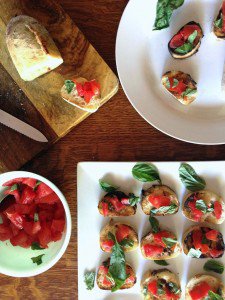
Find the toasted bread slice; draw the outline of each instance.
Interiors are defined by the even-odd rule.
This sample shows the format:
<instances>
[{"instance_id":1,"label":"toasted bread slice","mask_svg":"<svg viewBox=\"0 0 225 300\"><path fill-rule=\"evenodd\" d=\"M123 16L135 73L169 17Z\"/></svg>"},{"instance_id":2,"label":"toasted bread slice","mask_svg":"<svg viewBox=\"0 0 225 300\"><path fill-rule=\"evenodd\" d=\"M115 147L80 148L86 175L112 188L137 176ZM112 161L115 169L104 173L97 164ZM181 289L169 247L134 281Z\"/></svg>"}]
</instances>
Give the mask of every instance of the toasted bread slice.
<instances>
[{"instance_id":1,"label":"toasted bread slice","mask_svg":"<svg viewBox=\"0 0 225 300\"><path fill-rule=\"evenodd\" d=\"M101 215L109 217L132 216L136 213L137 205L132 206L129 204L122 204L122 200L130 198L126 194L120 191L114 191L113 193L109 193L104 196L100 201L98 205L98 208ZM103 206L107 204L107 214L104 213L104 209ZM112 204L116 201L118 204L115 208L115 203L114 205Z\"/></svg>"},{"instance_id":2,"label":"toasted bread slice","mask_svg":"<svg viewBox=\"0 0 225 300\"><path fill-rule=\"evenodd\" d=\"M183 206L182 211L185 217L192 221L197 222L206 222L214 224L221 224L224 222L225 218L225 204L220 196L208 190L201 190L201 191L189 193L185 198L183 202ZM209 209L214 209L213 211L209 211L202 213L202 216L198 216L196 217L194 213L189 206L191 202L192 203L196 203L196 200L203 200ZM216 217L215 212L215 202L217 207L220 203L220 205L222 209L222 213L220 217L218 218Z\"/></svg>"},{"instance_id":3,"label":"toasted bread slice","mask_svg":"<svg viewBox=\"0 0 225 300\"><path fill-rule=\"evenodd\" d=\"M190 294L191 291L201 283L205 282L206 283L213 289L211 290L215 292L218 294L223 298L221 299L225 299L225 287L221 280L214 276L201 274L197 274L199 275L194 276L188 283L186 287L185 294L185 299L188 300L192 300L192 298Z\"/></svg>"},{"instance_id":4,"label":"toasted bread slice","mask_svg":"<svg viewBox=\"0 0 225 300\"><path fill-rule=\"evenodd\" d=\"M102 266L99 267L97 275L97 284L100 289L105 290L111 290L115 285L114 281L111 277L110 280L106 280L108 279L106 275L107 275L109 266L110 264L110 259L106 260L108 261L103 262ZM133 287L136 282L136 275L132 267L128 264L126 264L126 274L129 275L129 276L125 282L120 289L122 290L125 289L129 289Z\"/></svg>"},{"instance_id":5,"label":"toasted bread slice","mask_svg":"<svg viewBox=\"0 0 225 300\"><path fill-rule=\"evenodd\" d=\"M175 299L180 299L181 295L181 288L179 278L174 273L169 270L165 268L163 269L162 269L151 271L146 272L146 273L143 278L141 284L141 291L143 295L145 300L157 300L155 299L165 300L169 299L167 295L166 294L166 289L171 292L177 291L175 295L178 297ZM151 293L148 288L149 284L157 279L157 283L163 283L163 289L165 289L164 293L157 297Z\"/></svg>"},{"instance_id":6,"label":"toasted bread slice","mask_svg":"<svg viewBox=\"0 0 225 300\"><path fill-rule=\"evenodd\" d=\"M201 253L200 257L195 257L198 258L218 258L223 256L225 248L223 237L222 233L218 232L217 239L217 241L214 241L206 237L208 232L214 230L211 228L197 225L191 227L184 233L182 242L183 250L186 255L188 255L189 251L192 249L201 251Z\"/></svg>"},{"instance_id":7,"label":"toasted bread slice","mask_svg":"<svg viewBox=\"0 0 225 300\"><path fill-rule=\"evenodd\" d=\"M203 32L201 27L200 24L193 21L191 21L185 25L179 30L177 34L174 35L168 44L168 47L169 51L173 58L178 59L185 59L190 57L196 53L197 53L199 49L201 44L201 40L203 37ZM184 53L187 51L178 51L182 46L177 47L175 46L177 48L172 47L172 46L174 39L179 40L179 37L181 41L184 44L188 42L188 40L184 40L183 37L182 32L188 27L190 28L193 27L193 31L192 34L195 30L197 31L197 35L194 41L193 46L194 46L192 50L192 46L189 51L190 52Z\"/></svg>"},{"instance_id":8,"label":"toasted bread slice","mask_svg":"<svg viewBox=\"0 0 225 300\"><path fill-rule=\"evenodd\" d=\"M149 201L149 197L154 196L161 196L166 197L170 199L170 203L173 204L177 205L177 209L175 210L173 214L175 214L179 209L179 201L175 192L167 186L165 185L153 185L153 186L146 190L143 190L142 193L142 197L141 206L143 211L146 215L150 215L151 214L151 210L155 208L151 202ZM167 213L159 212L153 215L159 216L163 216L167 215Z\"/></svg>"},{"instance_id":9,"label":"toasted bread slice","mask_svg":"<svg viewBox=\"0 0 225 300\"><path fill-rule=\"evenodd\" d=\"M167 91L177 100L184 105L188 105L191 103L195 100L196 100L198 94L197 89L197 84L192 78L189 74L184 73L180 71L167 71L162 77L162 84ZM182 82L186 87L185 91L181 93L177 92L176 89L172 90L170 90L173 86L174 85L174 81ZM173 82L172 87L170 85L170 81L172 81Z\"/></svg>"},{"instance_id":10,"label":"toasted bread slice","mask_svg":"<svg viewBox=\"0 0 225 300\"><path fill-rule=\"evenodd\" d=\"M96 111L100 106L100 93L97 89L96 92L97 93L93 96L89 102L85 101L84 97L79 96L77 87L76 83L81 84L83 85L86 82L88 82L88 80L84 78L80 77L72 81L75 82L74 86L71 91L68 92L68 89L66 88L66 84L64 84L61 90L61 95L64 100L82 110L92 113Z\"/></svg>"},{"instance_id":11,"label":"toasted bread slice","mask_svg":"<svg viewBox=\"0 0 225 300\"><path fill-rule=\"evenodd\" d=\"M112 249L112 245L108 246L105 245L105 242L109 241L109 232L116 236L117 237L117 241L123 245L123 241L126 240L130 242L121 247L123 248L124 252L130 252L135 250L138 246L138 236L135 230L130 226L126 224L118 222L113 222L112 218L108 224L104 226L100 233L100 246L102 250L102 251L111 253ZM124 234L120 234L120 229L122 232L124 227L125 229L125 235L124 239L122 239Z\"/></svg>"},{"instance_id":12,"label":"toasted bread slice","mask_svg":"<svg viewBox=\"0 0 225 300\"><path fill-rule=\"evenodd\" d=\"M170 231L164 230L157 233L154 233L150 232L145 236L142 238L140 246L141 248L141 252L144 258L150 260L162 260L174 258L178 256L181 252L182 251L180 243L177 240L177 243L170 247L166 245L167 244L163 242L163 238L160 237L160 234L165 237L171 238L176 240L176 235ZM145 249L146 245L149 245L155 247L155 246L159 248L164 252L161 253L157 253L156 250L152 250L151 249L150 254L147 254Z\"/></svg>"},{"instance_id":13,"label":"toasted bread slice","mask_svg":"<svg viewBox=\"0 0 225 300\"><path fill-rule=\"evenodd\" d=\"M222 9L220 9L219 13L215 21L214 22L213 31L217 38L220 39L225 39L225 32L222 27L222 22L221 20L223 16ZM225 5L224 3L223 5Z\"/></svg>"}]
</instances>

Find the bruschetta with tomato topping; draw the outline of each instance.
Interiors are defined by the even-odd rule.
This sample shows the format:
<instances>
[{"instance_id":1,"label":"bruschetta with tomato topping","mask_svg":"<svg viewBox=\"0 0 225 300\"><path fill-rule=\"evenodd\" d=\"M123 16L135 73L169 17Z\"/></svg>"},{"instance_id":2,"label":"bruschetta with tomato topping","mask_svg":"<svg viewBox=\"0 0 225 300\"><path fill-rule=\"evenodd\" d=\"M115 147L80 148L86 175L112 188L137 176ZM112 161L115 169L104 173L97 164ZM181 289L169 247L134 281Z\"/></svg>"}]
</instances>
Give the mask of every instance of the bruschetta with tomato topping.
<instances>
[{"instance_id":1,"label":"bruschetta with tomato topping","mask_svg":"<svg viewBox=\"0 0 225 300\"><path fill-rule=\"evenodd\" d=\"M203 32L201 26L197 23L192 21L183 26L177 33L173 36L168 45L169 51L174 58L179 59L184 59L190 57L194 54L199 50L201 44L201 40L203 37Z\"/></svg>"},{"instance_id":2,"label":"bruschetta with tomato topping","mask_svg":"<svg viewBox=\"0 0 225 300\"><path fill-rule=\"evenodd\" d=\"M181 288L179 279L174 273L169 270L165 268L166 269L162 269L151 271L149 271L145 274L143 279L141 283L141 288L142 296L143 294L145 300L154 300L158 299L163 300L177 300L181 298Z\"/></svg>"},{"instance_id":3,"label":"bruschetta with tomato topping","mask_svg":"<svg viewBox=\"0 0 225 300\"><path fill-rule=\"evenodd\" d=\"M217 38L221 39L225 39L225 0L224 0L222 4L222 8L221 8L217 17L214 23L213 31Z\"/></svg>"},{"instance_id":4,"label":"bruschetta with tomato topping","mask_svg":"<svg viewBox=\"0 0 225 300\"><path fill-rule=\"evenodd\" d=\"M178 242L175 234L169 231L165 230L161 230L156 233L152 232L152 231L148 233L145 237L142 238L141 243L141 251L144 258L150 260L161 260L170 259L178 256L181 252L181 247L179 242Z\"/></svg>"},{"instance_id":5,"label":"bruschetta with tomato topping","mask_svg":"<svg viewBox=\"0 0 225 300\"><path fill-rule=\"evenodd\" d=\"M219 258L223 256L225 248L224 242L222 234L218 231L210 228L209 227L197 226L193 226L186 231L183 237L183 250L185 254L191 257L196 258Z\"/></svg>"},{"instance_id":6,"label":"bruschetta with tomato topping","mask_svg":"<svg viewBox=\"0 0 225 300\"><path fill-rule=\"evenodd\" d=\"M134 215L136 213L137 205L131 205L129 199L130 199L129 195L127 195L121 191L115 190L115 191L107 193L100 201L98 205L98 207L100 214L106 217L130 216Z\"/></svg>"},{"instance_id":7,"label":"bruschetta with tomato topping","mask_svg":"<svg viewBox=\"0 0 225 300\"><path fill-rule=\"evenodd\" d=\"M162 80L162 84L165 89L174 97L181 103L184 105L188 105L194 101L197 97L198 92L197 89L197 84L192 78L189 74L184 73L180 71L168 71L163 75Z\"/></svg>"},{"instance_id":8,"label":"bruschetta with tomato topping","mask_svg":"<svg viewBox=\"0 0 225 300\"><path fill-rule=\"evenodd\" d=\"M121 246L124 252L130 252L138 248L138 236L135 230L130 226L126 224L121 223L110 220L110 222L101 230L100 237L100 245L101 249L105 252L111 252L114 245L114 241L110 238L110 234L113 234L116 238L117 241Z\"/></svg>"},{"instance_id":9,"label":"bruschetta with tomato topping","mask_svg":"<svg viewBox=\"0 0 225 300\"><path fill-rule=\"evenodd\" d=\"M225 299L225 287L221 280L220 280L216 277L210 275L198 274L191 279L186 286L185 297L186 300L196 300L215 299Z\"/></svg>"},{"instance_id":10,"label":"bruschetta with tomato topping","mask_svg":"<svg viewBox=\"0 0 225 300\"><path fill-rule=\"evenodd\" d=\"M179 209L179 201L177 196L175 192L171 189L165 185L153 185L153 186L146 190L142 190L142 197L141 206L143 211L146 215L150 215L153 214L156 216L163 216L171 214L176 214Z\"/></svg>"},{"instance_id":11,"label":"bruschetta with tomato topping","mask_svg":"<svg viewBox=\"0 0 225 300\"><path fill-rule=\"evenodd\" d=\"M200 190L202 191L193 192L187 195L184 200L183 207L183 213L185 217L192 221L197 222L202 222L207 221L205 222L216 224L220 224L224 222L225 216L225 205L221 197L213 192L206 190Z\"/></svg>"},{"instance_id":12,"label":"bruschetta with tomato topping","mask_svg":"<svg viewBox=\"0 0 225 300\"><path fill-rule=\"evenodd\" d=\"M87 79L83 78L75 78L77 79L70 80L66 80L61 90L61 95L64 100L73 105L79 108L88 112L94 112L99 108L100 104L100 84L95 80L88 81Z\"/></svg>"},{"instance_id":13,"label":"bruschetta with tomato topping","mask_svg":"<svg viewBox=\"0 0 225 300\"><path fill-rule=\"evenodd\" d=\"M106 260L106 262L105 260L99 268L97 274L97 284L100 289L105 290L112 290L115 285L114 279L110 277L109 273L110 259ZM133 287L136 282L136 275L134 271L130 265L126 264L126 270L127 278L125 282L121 287L120 289L129 289Z\"/></svg>"}]
</instances>

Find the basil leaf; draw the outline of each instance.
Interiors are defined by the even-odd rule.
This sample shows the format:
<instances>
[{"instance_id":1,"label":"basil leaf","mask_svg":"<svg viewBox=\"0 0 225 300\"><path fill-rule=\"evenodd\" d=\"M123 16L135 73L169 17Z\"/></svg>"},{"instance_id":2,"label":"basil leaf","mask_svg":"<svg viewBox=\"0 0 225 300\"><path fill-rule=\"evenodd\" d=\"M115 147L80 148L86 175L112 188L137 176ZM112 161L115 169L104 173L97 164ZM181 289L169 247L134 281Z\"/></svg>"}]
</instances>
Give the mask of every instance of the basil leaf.
<instances>
[{"instance_id":1,"label":"basil leaf","mask_svg":"<svg viewBox=\"0 0 225 300\"><path fill-rule=\"evenodd\" d=\"M34 222L38 222L39 221L39 217L38 213L35 213L34 216Z\"/></svg>"},{"instance_id":2,"label":"basil leaf","mask_svg":"<svg viewBox=\"0 0 225 300\"><path fill-rule=\"evenodd\" d=\"M198 34L198 32L196 29L188 38L189 43L193 44Z\"/></svg>"},{"instance_id":3,"label":"basil leaf","mask_svg":"<svg viewBox=\"0 0 225 300\"><path fill-rule=\"evenodd\" d=\"M181 290L175 283L171 282L169 282L168 285L171 292L176 295L180 293L181 291Z\"/></svg>"},{"instance_id":4,"label":"basil leaf","mask_svg":"<svg viewBox=\"0 0 225 300\"><path fill-rule=\"evenodd\" d=\"M70 94L72 91L75 85L75 83L74 82L70 80L66 80L64 83L68 94Z\"/></svg>"},{"instance_id":5,"label":"basil leaf","mask_svg":"<svg viewBox=\"0 0 225 300\"><path fill-rule=\"evenodd\" d=\"M193 168L188 164L186 163L182 163L179 169L179 176L182 182L188 190L192 191L196 191L204 189L206 185L205 180L199 176L197 174Z\"/></svg>"},{"instance_id":6,"label":"basil leaf","mask_svg":"<svg viewBox=\"0 0 225 300\"><path fill-rule=\"evenodd\" d=\"M168 89L170 89L171 85L170 87L170 82L168 77L166 77L165 82L166 80L165 84Z\"/></svg>"},{"instance_id":7,"label":"basil leaf","mask_svg":"<svg viewBox=\"0 0 225 300\"><path fill-rule=\"evenodd\" d=\"M223 21L223 16L221 12L221 17L217 20L214 22L214 25L219 28L222 29Z\"/></svg>"},{"instance_id":8,"label":"basil leaf","mask_svg":"<svg viewBox=\"0 0 225 300\"><path fill-rule=\"evenodd\" d=\"M179 82L175 77L173 80L173 84L172 88L178 87L176 86L180 83Z\"/></svg>"},{"instance_id":9,"label":"basil leaf","mask_svg":"<svg viewBox=\"0 0 225 300\"><path fill-rule=\"evenodd\" d=\"M42 257L46 254L42 254L36 257L33 257L30 259L34 262L32 263L36 263L38 265L42 264L43 260L42 262Z\"/></svg>"},{"instance_id":10,"label":"basil leaf","mask_svg":"<svg viewBox=\"0 0 225 300\"><path fill-rule=\"evenodd\" d=\"M140 197L135 196L133 193L129 193L129 203L131 206L135 206L136 204L140 202Z\"/></svg>"},{"instance_id":11,"label":"basil leaf","mask_svg":"<svg viewBox=\"0 0 225 300\"><path fill-rule=\"evenodd\" d=\"M171 248L172 247L176 244L177 244L177 240L170 238L162 238L163 242L165 243L167 247Z\"/></svg>"},{"instance_id":12,"label":"basil leaf","mask_svg":"<svg viewBox=\"0 0 225 300\"><path fill-rule=\"evenodd\" d=\"M106 182L99 180L99 183L101 187L105 192L110 193L115 192L118 188L119 187L115 187L111 185Z\"/></svg>"},{"instance_id":13,"label":"basil leaf","mask_svg":"<svg viewBox=\"0 0 225 300\"><path fill-rule=\"evenodd\" d=\"M209 241L204 235L202 239L202 244L209 244Z\"/></svg>"},{"instance_id":14,"label":"basil leaf","mask_svg":"<svg viewBox=\"0 0 225 300\"><path fill-rule=\"evenodd\" d=\"M177 207L179 207L175 204L171 204L170 206L163 206L157 209L155 208L154 207L151 211L152 214L159 214L157 213L164 214L173 214L177 211Z\"/></svg>"},{"instance_id":15,"label":"basil leaf","mask_svg":"<svg viewBox=\"0 0 225 300\"><path fill-rule=\"evenodd\" d=\"M164 287L164 283L162 281L158 280L157 285L157 293L158 295L162 295L165 294Z\"/></svg>"},{"instance_id":16,"label":"basil leaf","mask_svg":"<svg viewBox=\"0 0 225 300\"><path fill-rule=\"evenodd\" d=\"M124 238L120 243L121 246L124 247L133 247L134 243L134 241L130 239L126 238Z\"/></svg>"},{"instance_id":17,"label":"basil leaf","mask_svg":"<svg viewBox=\"0 0 225 300\"><path fill-rule=\"evenodd\" d=\"M209 208L204 201L205 200L200 199L196 201L196 208L204 213L206 213L214 211L214 208L212 207Z\"/></svg>"},{"instance_id":18,"label":"basil leaf","mask_svg":"<svg viewBox=\"0 0 225 300\"><path fill-rule=\"evenodd\" d=\"M208 260L205 264L203 268L204 268L205 271L212 271L219 274L223 274L224 270L224 265L221 263L215 260Z\"/></svg>"},{"instance_id":19,"label":"basil leaf","mask_svg":"<svg viewBox=\"0 0 225 300\"><path fill-rule=\"evenodd\" d=\"M95 276L95 272L86 272L84 276L84 281L86 285L87 290L92 290L94 288Z\"/></svg>"},{"instance_id":20,"label":"basil leaf","mask_svg":"<svg viewBox=\"0 0 225 300\"><path fill-rule=\"evenodd\" d=\"M164 266L168 266L169 264L164 260L154 260L154 262L158 265Z\"/></svg>"},{"instance_id":21,"label":"basil leaf","mask_svg":"<svg viewBox=\"0 0 225 300\"><path fill-rule=\"evenodd\" d=\"M209 291L208 295L209 295L211 300L223 300L224 298L218 294L214 293L213 291Z\"/></svg>"},{"instance_id":22,"label":"basil leaf","mask_svg":"<svg viewBox=\"0 0 225 300\"><path fill-rule=\"evenodd\" d=\"M11 186L10 191L10 192L14 191L18 189L18 184L15 184Z\"/></svg>"},{"instance_id":23,"label":"basil leaf","mask_svg":"<svg viewBox=\"0 0 225 300\"><path fill-rule=\"evenodd\" d=\"M156 17L154 25L154 30L160 30L169 27L170 23L170 21L173 11L183 5L184 1L185 0L169 0L171 1L165 0L158 0L156 12Z\"/></svg>"},{"instance_id":24,"label":"basil leaf","mask_svg":"<svg viewBox=\"0 0 225 300\"><path fill-rule=\"evenodd\" d=\"M175 49L174 48L174 52L179 53L177 54L182 54L184 55L188 53L194 48L193 44L189 43L188 41L187 43L185 43L181 46Z\"/></svg>"},{"instance_id":25,"label":"basil leaf","mask_svg":"<svg viewBox=\"0 0 225 300\"><path fill-rule=\"evenodd\" d=\"M197 93L197 89L194 89L188 88L182 93L182 97L186 97L185 96L187 97L191 97Z\"/></svg>"},{"instance_id":26,"label":"basil leaf","mask_svg":"<svg viewBox=\"0 0 225 300\"><path fill-rule=\"evenodd\" d=\"M151 182L156 181L161 182L161 181L158 170L157 169L153 164L143 163L138 163L133 167L132 171L133 177L138 180L142 182Z\"/></svg>"},{"instance_id":27,"label":"basil leaf","mask_svg":"<svg viewBox=\"0 0 225 300\"><path fill-rule=\"evenodd\" d=\"M148 294L148 287L146 286L144 286L142 292L144 296L147 296Z\"/></svg>"},{"instance_id":28,"label":"basil leaf","mask_svg":"<svg viewBox=\"0 0 225 300\"><path fill-rule=\"evenodd\" d=\"M203 253L199 250L197 250L193 248L191 248L188 253L188 256L194 258L200 258L200 257L202 254Z\"/></svg>"},{"instance_id":29,"label":"basil leaf","mask_svg":"<svg viewBox=\"0 0 225 300\"><path fill-rule=\"evenodd\" d=\"M150 216L149 219L149 221L152 227L152 232L154 233L158 233L160 231L159 222L155 217Z\"/></svg>"},{"instance_id":30,"label":"basil leaf","mask_svg":"<svg viewBox=\"0 0 225 300\"><path fill-rule=\"evenodd\" d=\"M33 242L31 246L31 249L34 250L44 250L45 248L40 247L39 243L37 242Z\"/></svg>"}]
</instances>

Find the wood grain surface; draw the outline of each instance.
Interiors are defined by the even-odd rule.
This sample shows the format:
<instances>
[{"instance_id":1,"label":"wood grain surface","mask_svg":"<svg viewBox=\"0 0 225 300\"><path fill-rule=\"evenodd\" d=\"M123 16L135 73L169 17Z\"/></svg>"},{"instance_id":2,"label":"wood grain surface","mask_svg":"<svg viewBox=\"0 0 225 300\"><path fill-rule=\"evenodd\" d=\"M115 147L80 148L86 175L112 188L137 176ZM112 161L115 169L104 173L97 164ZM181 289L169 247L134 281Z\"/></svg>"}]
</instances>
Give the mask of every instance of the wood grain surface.
<instances>
[{"instance_id":1,"label":"wood grain surface","mask_svg":"<svg viewBox=\"0 0 225 300\"><path fill-rule=\"evenodd\" d=\"M77 299L77 253L76 224L77 220L76 207L76 164L80 161L158 161L221 160L225 159L225 146L208 146L194 145L175 140L156 130L144 121L131 106L124 93L120 87L119 93L96 113L88 118L47 151L41 154L26 165L23 169L41 174L51 180L60 188L67 198L71 210L73 225L73 230L70 244L66 252L59 262L51 269L45 273L34 278L20 279L15 279L0 275L1 289L1 300L16 299L26 300L41 299ZM124 0L57 0L77 24L112 69L116 72L115 55L115 45L116 33L121 15L128 1Z\"/></svg>"}]
</instances>

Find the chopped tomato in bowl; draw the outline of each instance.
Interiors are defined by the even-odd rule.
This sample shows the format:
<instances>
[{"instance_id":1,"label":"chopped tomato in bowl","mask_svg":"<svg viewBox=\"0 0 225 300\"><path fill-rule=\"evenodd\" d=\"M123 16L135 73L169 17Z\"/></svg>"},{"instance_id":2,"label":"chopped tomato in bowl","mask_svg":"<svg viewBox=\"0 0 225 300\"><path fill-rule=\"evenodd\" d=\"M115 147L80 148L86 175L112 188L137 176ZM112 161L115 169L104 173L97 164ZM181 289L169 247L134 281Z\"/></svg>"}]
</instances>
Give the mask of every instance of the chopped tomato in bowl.
<instances>
[{"instance_id":1,"label":"chopped tomato in bowl","mask_svg":"<svg viewBox=\"0 0 225 300\"><path fill-rule=\"evenodd\" d=\"M56 186L45 178L33 173L20 171L16 172L11 172L0 175L0 200L0 218L0 272L7 275L18 277L25 277L37 275L45 271L51 267L58 261L65 251L69 241L71 233L71 218L68 205L65 198ZM20 259L15 259L19 256Z\"/></svg>"}]
</instances>

